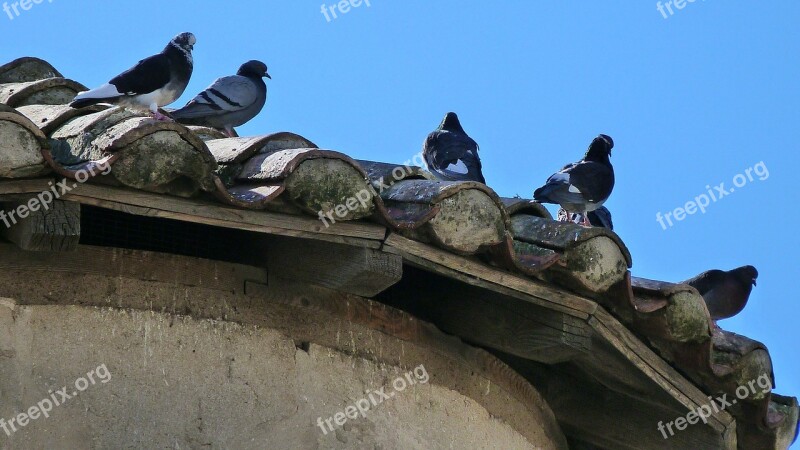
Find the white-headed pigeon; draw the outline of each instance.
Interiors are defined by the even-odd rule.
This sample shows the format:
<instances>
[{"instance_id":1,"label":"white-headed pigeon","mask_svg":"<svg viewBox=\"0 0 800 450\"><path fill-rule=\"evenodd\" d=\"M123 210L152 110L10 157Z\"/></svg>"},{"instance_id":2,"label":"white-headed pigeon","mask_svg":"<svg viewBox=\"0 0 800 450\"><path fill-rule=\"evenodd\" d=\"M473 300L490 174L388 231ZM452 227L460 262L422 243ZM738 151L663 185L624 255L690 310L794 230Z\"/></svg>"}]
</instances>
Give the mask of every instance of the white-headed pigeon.
<instances>
[{"instance_id":1,"label":"white-headed pigeon","mask_svg":"<svg viewBox=\"0 0 800 450\"><path fill-rule=\"evenodd\" d=\"M613 224L611 214L609 210L604 206L602 206L594 211L588 212L587 217L590 224L594 227L599 227L606 228L613 231ZM563 222L565 221L574 222L579 224L584 223L584 215L577 213L566 213L568 212L561 207L558 212L558 220Z\"/></svg>"},{"instance_id":2,"label":"white-headed pigeon","mask_svg":"<svg viewBox=\"0 0 800 450\"><path fill-rule=\"evenodd\" d=\"M266 64L260 61L251 60L241 66L236 75L219 78L182 108L171 112L172 117L178 122L190 125L201 125L223 130L230 137L236 136L234 128L247 122L259 114L265 104L267 96L267 87L262 77L270 78Z\"/></svg>"},{"instance_id":3,"label":"white-headed pigeon","mask_svg":"<svg viewBox=\"0 0 800 450\"><path fill-rule=\"evenodd\" d=\"M695 277L683 282L697 289L704 299L714 324L718 320L732 317L742 311L746 305L752 289L756 284L758 273L755 267L747 265L730 271L714 270L706 271Z\"/></svg>"},{"instance_id":4,"label":"white-headed pigeon","mask_svg":"<svg viewBox=\"0 0 800 450\"><path fill-rule=\"evenodd\" d=\"M135 66L110 80L107 84L85 92L79 93L69 105L74 108L80 108L99 103L109 103L136 110L148 110L158 120L170 119L159 112L158 108L170 104L182 95L187 86L193 70L192 50L197 40L192 33L184 32L174 37L162 52L139 61Z\"/></svg>"},{"instance_id":5,"label":"white-headed pigeon","mask_svg":"<svg viewBox=\"0 0 800 450\"><path fill-rule=\"evenodd\" d=\"M481 163L478 153L479 147L477 143L465 133L455 112L448 112L437 129L429 134L423 146L423 155L429 170L439 179L445 181L473 181L486 183L481 171Z\"/></svg>"},{"instance_id":6,"label":"white-headed pigeon","mask_svg":"<svg viewBox=\"0 0 800 450\"><path fill-rule=\"evenodd\" d=\"M558 204L569 213L577 213L583 215L583 225L589 226L588 213L600 208L609 197L613 189L615 181L613 168L609 159L614 144L611 137L601 134L592 141L583 159L575 163L569 164L556 173L549 177L545 185L537 189L534 193L534 199L541 203L549 203Z\"/></svg>"}]
</instances>

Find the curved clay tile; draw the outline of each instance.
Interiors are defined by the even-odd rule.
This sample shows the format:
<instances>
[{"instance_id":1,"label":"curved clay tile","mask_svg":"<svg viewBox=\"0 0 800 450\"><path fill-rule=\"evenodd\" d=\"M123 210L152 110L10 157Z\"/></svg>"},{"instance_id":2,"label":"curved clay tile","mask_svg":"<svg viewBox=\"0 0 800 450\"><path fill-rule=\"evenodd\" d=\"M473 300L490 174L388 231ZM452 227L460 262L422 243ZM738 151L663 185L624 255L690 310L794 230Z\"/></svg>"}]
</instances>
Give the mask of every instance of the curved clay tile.
<instances>
[{"instance_id":1,"label":"curved clay tile","mask_svg":"<svg viewBox=\"0 0 800 450\"><path fill-rule=\"evenodd\" d=\"M32 105L56 105L69 103L75 96L79 92L87 90L85 86L72 80L58 77L56 78L50 78L34 81L4 84L0 85L0 103L4 103L14 107Z\"/></svg>"},{"instance_id":2,"label":"curved clay tile","mask_svg":"<svg viewBox=\"0 0 800 450\"><path fill-rule=\"evenodd\" d=\"M239 178L250 159L259 154L281 150L304 148L316 148L315 144L299 135L287 132L281 132L261 136L227 138L208 140L206 144L219 165L217 173L215 196L224 203L243 208L252 209L266 209L285 189L285 184L282 180L250 180L246 183L240 183Z\"/></svg>"},{"instance_id":3,"label":"curved clay tile","mask_svg":"<svg viewBox=\"0 0 800 450\"><path fill-rule=\"evenodd\" d=\"M395 164L363 160L356 160L360 167L366 172L367 176L377 188L382 183L390 184L394 182L409 179L419 179L435 181L436 179L431 173L417 166L413 166L400 164Z\"/></svg>"},{"instance_id":4,"label":"curved clay tile","mask_svg":"<svg viewBox=\"0 0 800 450\"><path fill-rule=\"evenodd\" d=\"M32 57L22 57L0 66L0 83L16 83L34 81L49 78L54 78L64 76L58 71L48 62L38 58Z\"/></svg>"},{"instance_id":5,"label":"curved clay tile","mask_svg":"<svg viewBox=\"0 0 800 450\"><path fill-rule=\"evenodd\" d=\"M44 175L50 172L42 154L42 150L49 148L49 143L45 135L32 121L9 106L0 103L0 178L13 178L34 177Z\"/></svg>"},{"instance_id":6,"label":"curved clay tile","mask_svg":"<svg viewBox=\"0 0 800 450\"><path fill-rule=\"evenodd\" d=\"M96 105L81 109L74 109L65 104L59 105L29 105L17 107L16 110L26 116L43 131L45 135L49 136L59 127L68 121L76 117L101 111L108 109L106 106Z\"/></svg>"},{"instance_id":7,"label":"curved clay tile","mask_svg":"<svg viewBox=\"0 0 800 450\"><path fill-rule=\"evenodd\" d=\"M437 212L424 221L417 224L416 228L402 232L417 240L433 243L438 246L459 254L474 254L484 251L505 241L508 217L498 196L482 183L472 182L452 182L421 180L404 180L395 183L380 194L387 207L402 210L408 207L415 209L422 208L438 208Z\"/></svg>"},{"instance_id":8,"label":"curved clay tile","mask_svg":"<svg viewBox=\"0 0 800 450\"><path fill-rule=\"evenodd\" d=\"M111 174L114 180L128 187L183 196L191 196L199 190L212 191L216 189L213 172L217 167L213 157L203 142L186 128L178 123L157 121L119 108L111 108L99 112L77 117L67 121L52 132L52 150L44 155L58 174L75 179L79 171L89 174L89 179L100 174L94 168L100 164L113 164Z\"/></svg>"},{"instance_id":9,"label":"curved clay tile","mask_svg":"<svg viewBox=\"0 0 800 450\"><path fill-rule=\"evenodd\" d=\"M228 137L221 131L210 127L190 125L185 126L190 130L202 140L205 142L218 139L224 139Z\"/></svg>"},{"instance_id":10,"label":"curved clay tile","mask_svg":"<svg viewBox=\"0 0 800 450\"><path fill-rule=\"evenodd\" d=\"M547 249L553 250L561 255L560 262L541 274L543 279L592 297L607 291L624 279L632 263L630 254L626 246L616 234L604 228L593 227L589 228L570 223L563 222L522 214L512 216L510 229L515 240Z\"/></svg>"},{"instance_id":11,"label":"curved clay tile","mask_svg":"<svg viewBox=\"0 0 800 450\"><path fill-rule=\"evenodd\" d=\"M514 198L507 198L501 197L501 200L510 216L521 215L528 215L552 220L553 218L551 214L545 206L533 200L516 197Z\"/></svg>"}]
</instances>

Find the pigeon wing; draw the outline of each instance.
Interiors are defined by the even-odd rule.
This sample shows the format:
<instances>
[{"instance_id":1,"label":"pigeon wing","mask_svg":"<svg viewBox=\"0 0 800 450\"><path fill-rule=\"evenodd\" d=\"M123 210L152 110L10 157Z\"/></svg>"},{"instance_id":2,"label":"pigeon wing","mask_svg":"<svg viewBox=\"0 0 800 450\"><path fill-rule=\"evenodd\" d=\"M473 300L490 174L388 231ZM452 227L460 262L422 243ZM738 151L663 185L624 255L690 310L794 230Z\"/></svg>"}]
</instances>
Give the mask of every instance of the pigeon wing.
<instances>
[{"instance_id":1,"label":"pigeon wing","mask_svg":"<svg viewBox=\"0 0 800 450\"><path fill-rule=\"evenodd\" d=\"M113 85L117 88L118 92L124 95L138 95L150 93L164 87L169 83L171 75L169 61L166 55L162 54L158 54L144 59L140 61L133 67L113 78L109 83Z\"/></svg>"},{"instance_id":2,"label":"pigeon wing","mask_svg":"<svg viewBox=\"0 0 800 450\"><path fill-rule=\"evenodd\" d=\"M710 270L700 274L697 276L683 282L683 284L687 284L697 289L700 294L704 295L719 284L724 276L724 272L717 270Z\"/></svg>"},{"instance_id":3,"label":"pigeon wing","mask_svg":"<svg viewBox=\"0 0 800 450\"><path fill-rule=\"evenodd\" d=\"M184 119L221 115L242 110L250 106L257 101L259 94L257 86L248 78L240 76L229 76L216 79L213 84L199 94L184 107L171 114L177 119Z\"/></svg>"},{"instance_id":4,"label":"pigeon wing","mask_svg":"<svg viewBox=\"0 0 800 450\"><path fill-rule=\"evenodd\" d=\"M444 179L455 181L476 181L486 183L482 173L482 165L478 153L479 148L476 142L467 136L444 130L431 133L426 141L425 157L429 167Z\"/></svg>"},{"instance_id":5,"label":"pigeon wing","mask_svg":"<svg viewBox=\"0 0 800 450\"><path fill-rule=\"evenodd\" d=\"M614 175L612 169L605 165L599 163L588 161L583 161L568 168L562 172L569 175L570 192L577 191L581 196L584 202L600 202L606 200L613 189L614 183Z\"/></svg>"}]
</instances>

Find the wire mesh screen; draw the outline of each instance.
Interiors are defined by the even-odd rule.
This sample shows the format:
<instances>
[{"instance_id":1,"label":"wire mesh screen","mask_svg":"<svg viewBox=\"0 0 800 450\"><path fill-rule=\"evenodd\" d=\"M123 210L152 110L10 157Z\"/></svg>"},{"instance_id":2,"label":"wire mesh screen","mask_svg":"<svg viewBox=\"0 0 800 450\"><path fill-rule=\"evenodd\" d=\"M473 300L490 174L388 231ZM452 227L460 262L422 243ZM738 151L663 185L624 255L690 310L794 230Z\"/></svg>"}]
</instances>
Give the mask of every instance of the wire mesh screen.
<instances>
[{"instance_id":1,"label":"wire mesh screen","mask_svg":"<svg viewBox=\"0 0 800 450\"><path fill-rule=\"evenodd\" d=\"M265 235L247 231L215 227L207 225L169 219L140 216L86 205L81 206L81 244L88 245L143 250L260 266L265 265Z\"/></svg>"}]
</instances>

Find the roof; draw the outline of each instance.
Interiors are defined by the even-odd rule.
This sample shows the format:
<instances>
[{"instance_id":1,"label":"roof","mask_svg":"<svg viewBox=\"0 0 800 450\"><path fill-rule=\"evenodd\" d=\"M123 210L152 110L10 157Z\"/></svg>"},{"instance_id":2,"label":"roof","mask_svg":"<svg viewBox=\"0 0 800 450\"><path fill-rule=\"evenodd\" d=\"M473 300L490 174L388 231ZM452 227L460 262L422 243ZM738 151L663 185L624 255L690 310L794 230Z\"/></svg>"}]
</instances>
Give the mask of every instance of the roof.
<instances>
[{"instance_id":1,"label":"roof","mask_svg":"<svg viewBox=\"0 0 800 450\"><path fill-rule=\"evenodd\" d=\"M611 231L554 221L545 208L529 199L499 197L491 188L476 182L437 182L421 168L386 163L355 160L343 153L324 149L298 134L281 132L252 137L227 138L216 130L157 121L117 108L94 107L76 111L66 105L83 86L65 78L46 61L23 57L0 68L0 198L51 190L53 176L81 181L63 193L62 200L152 217L161 217L372 249L401 257L406 264L459 283L452 288L467 298L478 288L492 291L497 297L452 304L462 314L474 304L474 320L500 319L516 326L495 334L482 327L465 327L466 322L449 320L444 310L424 309L416 313L451 334L493 350L540 389L546 385L555 390L569 379L628 395L644 388L634 376L602 367L612 362L586 357L587 349L611 347L684 409L706 406L709 395L727 394L734 399L736 389L763 374L773 375L768 349L758 341L714 328L702 297L690 286L631 277L632 257L621 238ZM770 392L750 396L708 422L722 444L742 448L786 448L795 435L798 418L798 400ZM627 439L620 435L607 442L588 420L566 418L569 407L552 406L573 441L608 449ZM558 321L558 346L523 346L524 320L550 326L549 314ZM520 317L502 312L503 298L532 305L539 316ZM581 374L563 373L572 351L584 354L573 367L581 368ZM394 291L379 288L359 295L382 295L391 305ZM547 382L540 380L541 373L553 373Z\"/></svg>"}]
</instances>

